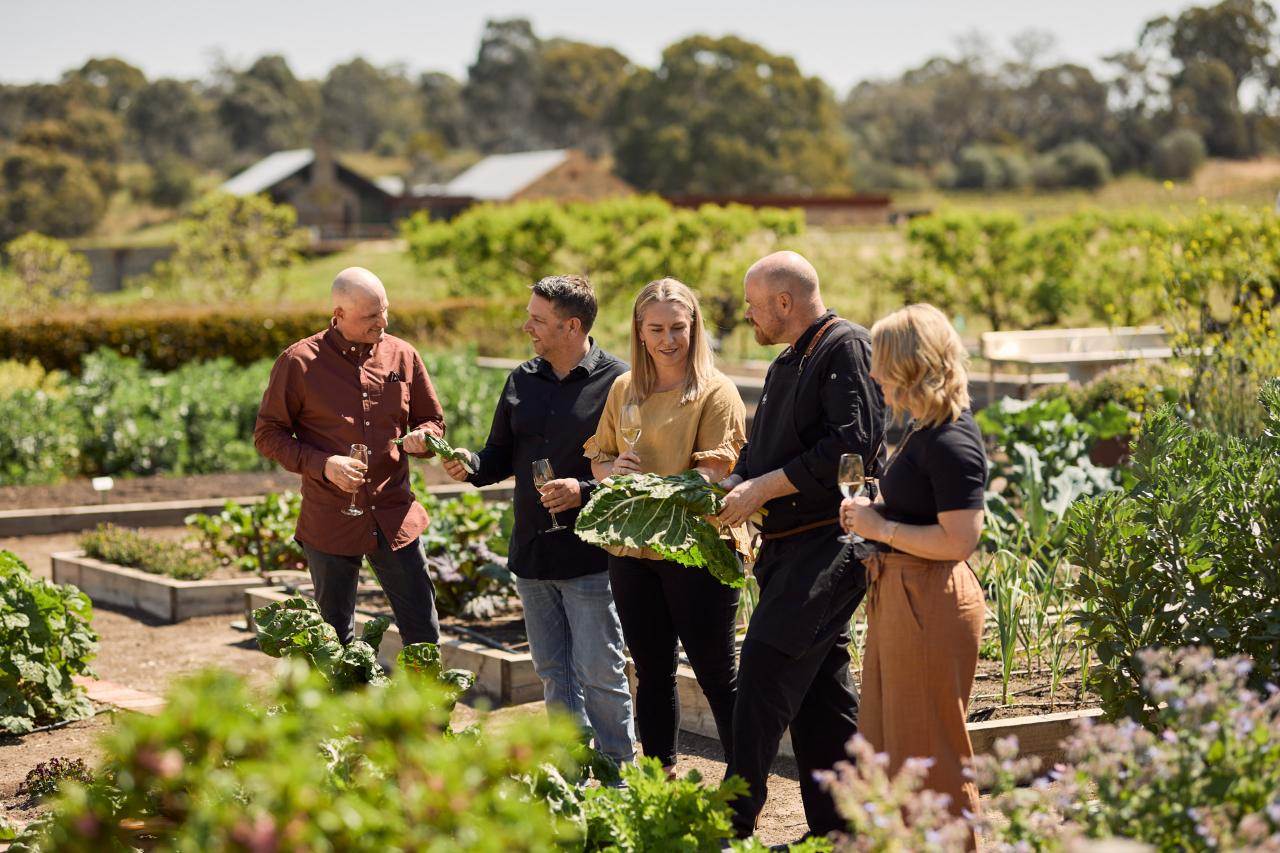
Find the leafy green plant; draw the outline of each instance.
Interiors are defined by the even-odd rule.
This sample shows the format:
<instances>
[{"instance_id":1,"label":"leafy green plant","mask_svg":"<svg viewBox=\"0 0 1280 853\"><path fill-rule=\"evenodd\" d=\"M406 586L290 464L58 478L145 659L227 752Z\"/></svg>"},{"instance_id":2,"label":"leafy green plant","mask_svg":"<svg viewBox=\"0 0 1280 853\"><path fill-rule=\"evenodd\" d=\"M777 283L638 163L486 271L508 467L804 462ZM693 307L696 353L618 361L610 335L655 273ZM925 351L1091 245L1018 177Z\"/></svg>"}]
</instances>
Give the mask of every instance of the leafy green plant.
<instances>
[{"instance_id":1,"label":"leafy green plant","mask_svg":"<svg viewBox=\"0 0 1280 853\"><path fill-rule=\"evenodd\" d=\"M668 780L659 760L643 756L637 762L622 769L622 779L628 784L621 788L602 787L586 791L583 801L587 830L584 850L620 853L641 853L645 851L680 850L710 853L721 849L721 840L733 837L728 801L747 792L746 784L738 777L731 777L714 789L703 788L699 774L694 770L681 779Z\"/></svg>"},{"instance_id":2,"label":"leafy green plant","mask_svg":"<svg viewBox=\"0 0 1280 853\"><path fill-rule=\"evenodd\" d=\"M364 685L385 686L389 681L377 661L378 649L392 619L381 615L364 624L360 637L347 646L341 644L333 627L324 622L313 599L293 597L256 609L253 614L260 649L273 657L292 657L301 659L322 674L335 692L347 691ZM454 700L474 684L475 674L465 670L442 670L439 648L430 642L405 645L397 657L397 664L412 676L430 677L452 688Z\"/></svg>"},{"instance_id":3,"label":"leafy green plant","mask_svg":"<svg viewBox=\"0 0 1280 853\"><path fill-rule=\"evenodd\" d=\"M1192 429L1167 408L1144 420L1133 454L1134 488L1080 502L1070 518L1070 556L1082 568L1074 592L1093 606L1076 617L1097 662L1091 676L1110 715L1140 716L1146 704L1136 657L1141 650L1155 646L1208 645L1219 655L1249 654L1256 662L1255 687L1280 676L1280 575L1274 570L1280 559L1280 382L1270 381L1260 396L1267 417L1265 435L1255 439L1237 439Z\"/></svg>"},{"instance_id":4,"label":"leafy green plant","mask_svg":"<svg viewBox=\"0 0 1280 853\"><path fill-rule=\"evenodd\" d=\"M96 653L98 637L91 627L92 607L89 598L72 586L61 586L32 576L25 564L11 551L0 551L0 732L19 734L32 731L35 727L92 716L93 709L82 688L72 682L73 675L92 675L89 663Z\"/></svg>"},{"instance_id":5,"label":"leafy green plant","mask_svg":"<svg viewBox=\"0 0 1280 853\"><path fill-rule=\"evenodd\" d=\"M199 580L207 577L219 568L218 560L205 551L189 548L176 541L157 539L141 530L124 528L108 523L102 523L94 530L81 535L79 543L87 556L107 562L182 580Z\"/></svg>"},{"instance_id":6,"label":"leafy green plant","mask_svg":"<svg viewBox=\"0 0 1280 853\"><path fill-rule=\"evenodd\" d=\"M1002 687L1002 703L1007 705L1009 701L1009 684L1016 662L1020 625L1025 616L1034 593L1025 572L1025 557L1003 550L992 556L987 577L990 588L1001 663Z\"/></svg>"},{"instance_id":7,"label":"leafy green plant","mask_svg":"<svg viewBox=\"0 0 1280 853\"><path fill-rule=\"evenodd\" d=\"M707 483L697 472L690 472L666 477L651 474L633 474L609 478L601 482L577 518L575 529L579 537L592 544L651 548L665 558L686 566L706 568L713 576L728 586L741 587L746 583L743 568L730 547L720 539L718 529L705 518L719 514L724 490Z\"/></svg>"},{"instance_id":8,"label":"leafy green plant","mask_svg":"<svg viewBox=\"0 0 1280 853\"><path fill-rule=\"evenodd\" d=\"M51 805L52 817L37 839L41 850L125 850L139 846L139 826L148 849L160 851L215 850L345 850L524 851L550 853L571 847L581 831L553 820L549 805L532 797L518 777L530 774L542 763L569 769L575 732L569 721L532 715L486 732L484 738L448 737L450 691L425 678L397 678L383 689L332 694L323 678L296 661L264 690L255 690L239 675L214 670L183 680L168 692L166 707L158 716L132 715L121 719L104 741L101 774L116 785L68 786Z\"/></svg>"},{"instance_id":9,"label":"leafy green plant","mask_svg":"<svg viewBox=\"0 0 1280 853\"><path fill-rule=\"evenodd\" d=\"M504 554L511 524L505 524L510 506L504 502L486 502L478 493L468 492L455 499L440 500L428 494L422 498L431 522L421 538L429 570L435 585L437 606L441 615L488 618L511 606L515 598L515 582Z\"/></svg>"},{"instance_id":10,"label":"leafy green plant","mask_svg":"<svg viewBox=\"0 0 1280 853\"><path fill-rule=\"evenodd\" d=\"M197 514L186 517L186 524L200 535L206 548L224 562L241 570L265 576L269 572L279 570L306 570L305 554L293 537L301 502L301 496L290 491L280 494L270 492L260 502L245 506L229 499L221 512L215 515Z\"/></svg>"},{"instance_id":11,"label":"leafy green plant","mask_svg":"<svg viewBox=\"0 0 1280 853\"><path fill-rule=\"evenodd\" d=\"M469 454L461 450L456 450L444 439L431 433L424 433L426 445L440 460L455 460L461 462L465 471L470 474L475 473ZM393 443L398 444L402 443L402 439L394 439Z\"/></svg>"},{"instance_id":12,"label":"leafy green plant","mask_svg":"<svg viewBox=\"0 0 1280 853\"><path fill-rule=\"evenodd\" d=\"M27 773L16 792L18 796L40 800L55 794L65 781L69 780L88 785L93 781L93 776L82 759L78 758L72 759L56 756L47 761L39 763Z\"/></svg>"},{"instance_id":13,"label":"leafy green plant","mask_svg":"<svg viewBox=\"0 0 1280 853\"><path fill-rule=\"evenodd\" d=\"M506 381L505 371L478 366L476 362L477 352L475 345L445 351L423 352L423 359L434 387L445 408L448 442L454 447L463 447L477 450L482 447L487 437L495 405Z\"/></svg>"},{"instance_id":14,"label":"leafy green plant","mask_svg":"<svg viewBox=\"0 0 1280 853\"><path fill-rule=\"evenodd\" d=\"M1066 528L1063 521L1070 506L1081 497L1100 494L1116 488L1117 472L1094 465L1087 454L1095 439L1119 434L1128 428L1128 414L1117 405L1110 405L1082 421L1076 418L1065 398L1020 401L1007 398L976 413L977 422L996 448L990 463L983 542L988 551L1005 549L1034 556L1048 565L1057 564L1065 544Z\"/></svg>"},{"instance_id":15,"label":"leafy green plant","mask_svg":"<svg viewBox=\"0 0 1280 853\"><path fill-rule=\"evenodd\" d=\"M367 684L382 685L388 682L377 661L377 649L385 632L391 621L389 617L378 617L366 623L359 638L346 646L342 645L334 628L324 621L314 600L309 598L294 597L253 610L260 650L274 657L299 657L325 676L334 691L339 692Z\"/></svg>"}]
</instances>

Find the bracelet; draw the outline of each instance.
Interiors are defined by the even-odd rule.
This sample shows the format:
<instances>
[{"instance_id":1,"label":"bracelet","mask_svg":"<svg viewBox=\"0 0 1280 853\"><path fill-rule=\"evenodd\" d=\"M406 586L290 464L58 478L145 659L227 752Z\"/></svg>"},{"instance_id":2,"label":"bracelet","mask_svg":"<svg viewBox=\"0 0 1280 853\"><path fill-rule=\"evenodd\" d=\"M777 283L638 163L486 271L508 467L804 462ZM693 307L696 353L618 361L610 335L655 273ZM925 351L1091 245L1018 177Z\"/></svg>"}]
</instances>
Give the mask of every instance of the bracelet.
<instances>
[{"instance_id":1,"label":"bracelet","mask_svg":"<svg viewBox=\"0 0 1280 853\"><path fill-rule=\"evenodd\" d=\"M898 531L900 524L898 521L894 521L888 537L885 543L892 549L894 539Z\"/></svg>"}]
</instances>

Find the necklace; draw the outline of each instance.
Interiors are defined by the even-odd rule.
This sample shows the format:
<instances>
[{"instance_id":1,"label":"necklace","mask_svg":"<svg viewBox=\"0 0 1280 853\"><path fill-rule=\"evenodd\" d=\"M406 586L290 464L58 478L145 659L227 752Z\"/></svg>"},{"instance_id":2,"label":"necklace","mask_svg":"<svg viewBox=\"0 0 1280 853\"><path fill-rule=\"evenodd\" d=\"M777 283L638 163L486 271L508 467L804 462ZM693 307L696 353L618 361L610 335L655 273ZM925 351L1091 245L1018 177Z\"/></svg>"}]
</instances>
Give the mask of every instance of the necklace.
<instances>
[{"instance_id":1,"label":"necklace","mask_svg":"<svg viewBox=\"0 0 1280 853\"><path fill-rule=\"evenodd\" d=\"M908 425L908 429L901 442L895 447L894 451L887 460L877 480L882 480L898 457L900 456L911 438L921 427L917 420L912 419Z\"/></svg>"}]
</instances>

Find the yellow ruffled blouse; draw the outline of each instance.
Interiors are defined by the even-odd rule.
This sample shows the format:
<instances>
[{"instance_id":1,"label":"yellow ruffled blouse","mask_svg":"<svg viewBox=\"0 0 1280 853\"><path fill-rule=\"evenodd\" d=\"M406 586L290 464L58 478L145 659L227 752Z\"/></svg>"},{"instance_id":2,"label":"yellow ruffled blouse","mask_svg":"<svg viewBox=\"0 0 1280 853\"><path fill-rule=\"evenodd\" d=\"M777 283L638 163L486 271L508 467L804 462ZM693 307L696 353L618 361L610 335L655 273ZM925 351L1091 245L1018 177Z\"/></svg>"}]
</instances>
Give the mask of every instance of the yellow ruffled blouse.
<instances>
[{"instance_id":1,"label":"yellow ruffled blouse","mask_svg":"<svg viewBox=\"0 0 1280 853\"><path fill-rule=\"evenodd\" d=\"M709 459L722 460L732 468L745 442L745 407L735 385L723 374L716 372L698 398L682 404L683 387L652 394L640 405L641 435L635 447L642 471L665 476L682 473ZM615 459L626 446L619 428L620 412L632 379L632 373L627 372L617 378L611 388L595 434L584 443L584 455L592 461L603 462ZM745 526L722 531L722 535L731 539L739 553L750 557L750 536ZM611 555L663 559L651 549L618 546L603 546Z\"/></svg>"}]
</instances>

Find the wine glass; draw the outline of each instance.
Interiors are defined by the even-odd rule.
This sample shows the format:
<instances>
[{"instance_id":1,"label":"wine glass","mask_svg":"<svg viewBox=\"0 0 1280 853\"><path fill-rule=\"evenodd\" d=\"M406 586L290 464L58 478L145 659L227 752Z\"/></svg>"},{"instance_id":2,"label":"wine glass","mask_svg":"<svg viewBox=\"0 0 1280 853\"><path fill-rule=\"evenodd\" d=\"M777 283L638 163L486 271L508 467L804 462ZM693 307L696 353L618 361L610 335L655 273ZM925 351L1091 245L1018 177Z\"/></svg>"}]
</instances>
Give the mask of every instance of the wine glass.
<instances>
[{"instance_id":1,"label":"wine glass","mask_svg":"<svg viewBox=\"0 0 1280 853\"><path fill-rule=\"evenodd\" d=\"M555 474L549 459L536 459L532 464L533 480L536 487L541 494L545 485L555 479ZM559 523L554 512L549 511L553 525L545 532L551 532L568 529Z\"/></svg>"},{"instance_id":2,"label":"wine glass","mask_svg":"<svg viewBox=\"0 0 1280 853\"><path fill-rule=\"evenodd\" d=\"M864 472L863 460L860 454L852 453L842 454L839 463L837 481L841 492L845 498L852 498L861 494L866 480ZM848 544L854 544L865 541L863 537L851 533L838 537L838 541Z\"/></svg>"},{"instance_id":3,"label":"wine glass","mask_svg":"<svg viewBox=\"0 0 1280 853\"><path fill-rule=\"evenodd\" d=\"M351 458L364 464L367 470L369 459L369 452L367 446L360 444L352 444L348 454ZM355 505L356 492L352 492L349 506L340 511L344 514L355 517L363 514L363 510Z\"/></svg>"},{"instance_id":4,"label":"wine glass","mask_svg":"<svg viewBox=\"0 0 1280 853\"><path fill-rule=\"evenodd\" d=\"M634 403L627 403L622 406L620 414L619 427L621 435L627 446L627 451L633 451L641 436L642 430L640 407Z\"/></svg>"}]
</instances>

